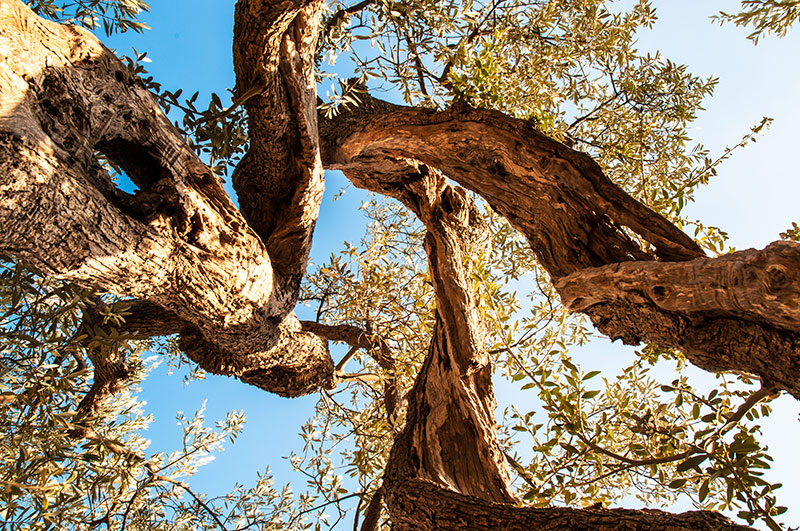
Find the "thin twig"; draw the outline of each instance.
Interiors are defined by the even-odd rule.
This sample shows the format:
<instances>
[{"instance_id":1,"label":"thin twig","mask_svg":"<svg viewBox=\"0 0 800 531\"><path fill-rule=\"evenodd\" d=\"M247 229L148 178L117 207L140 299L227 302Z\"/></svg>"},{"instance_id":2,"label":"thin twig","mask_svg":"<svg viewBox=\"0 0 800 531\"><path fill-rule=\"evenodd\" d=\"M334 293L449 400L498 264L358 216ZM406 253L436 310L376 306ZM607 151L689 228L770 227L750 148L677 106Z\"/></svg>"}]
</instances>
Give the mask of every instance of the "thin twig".
<instances>
[{"instance_id":1,"label":"thin twig","mask_svg":"<svg viewBox=\"0 0 800 531\"><path fill-rule=\"evenodd\" d=\"M358 492L332 500L314 507L298 512L287 525L291 526L297 519L303 515L323 508L329 505L337 503L355 497L360 497L364 495L364 492Z\"/></svg>"},{"instance_id":2,"label":"thin twig","mask_svg":"<svg viewBox=\"0 0 800 531\"><path fill-rule=\"evenodd\" d=\"M224 531L228 531L228 530L213 510L199 497L183 482L179 481L160 475L152 474L152 477L157 480L165 482L178 486L184 490L212 517L220 529Z\"/></svg>"},{"instance_id":3,"label":"thin twig","mask_svg":"<svg viewBox=\"0 0 800 531\"><path fill-rule=\"evenodd\" d=\"M345 19L359 12L373 4L378 0L363 0L347 8L341 9L331 16L326 23L323 32L327 35L331 29L339 24Z\"/></svg>"},{"instance_id":4,"label":"thin twig","mask_svg":"<svg viewBox=\"0 0 800 531\"><path fill-rule=\"evenodd\" d=\"M535 481L520 463L515 460L508 452L504 452L505 459L517 473L521 479L530 486L537 489L540 487Z\"/></svg>"},{"instance_id":5,"label":"thin twig","mask_svg":"<svg viewBox=\"0 0 800 531\"><path fill-rule=\"evenodd\" d=\"M481 35L481 28L488 20L503 1L503 0L498 1L494 1L491 8L481 22L476 25L467 37L466 44L470 45L477 37ZM447 79L453 67L453 57L448 61L437 80L444 87L448 89L452 89L452 83Z\"/></svg>"},{"instance_id":6,"label":"thin twig","mask_svg":"<svg viewBox=\"0 0 800 531\"><path fill-rule=\"evenodd\" d=\"M340 361L336 366L334 370L334 374L338 376L343 374L343 370L345 365L352 359L355 354L360 348L359 346L355 345L350 348L350 349Z\"/></svg>"}]
</instances>

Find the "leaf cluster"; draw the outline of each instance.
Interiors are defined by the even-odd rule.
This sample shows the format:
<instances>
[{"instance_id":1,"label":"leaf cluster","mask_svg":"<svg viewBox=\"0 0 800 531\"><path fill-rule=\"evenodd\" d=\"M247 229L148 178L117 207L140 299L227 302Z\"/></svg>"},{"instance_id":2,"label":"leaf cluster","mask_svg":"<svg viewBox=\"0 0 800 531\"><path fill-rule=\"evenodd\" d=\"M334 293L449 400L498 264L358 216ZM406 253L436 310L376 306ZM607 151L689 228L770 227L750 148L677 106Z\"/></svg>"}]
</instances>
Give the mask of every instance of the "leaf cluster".
<instances>
[{"instance_id":1,"label":"leaf cluster","mask_svg":"<svg viewBox=\"0 0 800 531\"><path fill-rule=\"evenodd\" d=\"M123 33L129 30L139 33L150 28L139 19L141 13L149 11L150 6L142 0L75 0L67 3L61 0L24 0L34 12L41 16L58 22L75 24L93 31L101 27L107 37L117 33Z\"/></svg>"},{"instance_id":2,"label":"leaf cluster","mask_svg":"<svg viewBox=\"0 0 800 531\"><path fill-rule=\"evenodd\" d=\"M729 23L744 27L751 26L754 30L746 37L756 44L763 37L773 33L779 37L784 37L790 28L800 17L800 1L796 0L742 0L741 5L741 11L734 13L721 12L714 17L720 24Z\"/></svg>"},{"instance_id":3,"label":"leaf cluster","mask_svg":"<svg viewBox=\"0 0 800 531\"><path fill-rule=\"evenodd\" d=\"M152 420L137 397L137 386L155 362L142 358L147 349L167 349L166 345L135 341L115 328L125 320L124 305L105 304L102 322L90 328L82 326L87 314L96 310L97 295L64 282L45 278L5 257L0 262L0 484L0 520L8 530L93 529L101 524L108 529L174 530L215 529L283 529L299 509L290 489L276 490L267 470L250 489L238 485L230 492L214 499L195 492L183 481L212 459L226 438L232 442L243 428L244 416L234 411L212 428L205 424L203 408L190 418L178 413L182 434L179 450L146 454L150 441L143 436ZM126 357L131 376L112 400L102 401L98 411L90 416L79 407L93 381L93 368L87 359L89 349L111 351Z\"/></svg>"}]
</instances>

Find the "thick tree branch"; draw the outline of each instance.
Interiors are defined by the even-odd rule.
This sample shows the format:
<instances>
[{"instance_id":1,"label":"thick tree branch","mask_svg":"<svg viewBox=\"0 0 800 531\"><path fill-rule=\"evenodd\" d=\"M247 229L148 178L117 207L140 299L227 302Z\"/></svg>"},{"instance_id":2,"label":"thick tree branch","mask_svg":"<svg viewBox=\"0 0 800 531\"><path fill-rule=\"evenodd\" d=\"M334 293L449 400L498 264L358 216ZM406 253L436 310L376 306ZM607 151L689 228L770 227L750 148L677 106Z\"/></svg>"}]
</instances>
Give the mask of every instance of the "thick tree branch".
<instances>
[{"instance_id":1,"label":"thick tree branch","mask_svg":"<svg viewBox=\"0 0 800 531\"><path fill-rule=\"evenodd\" d=\"M584 311L592 306L614 302L652 305L664 311L688 313L709 313L722 317L743 318L792 332L800 332L800 243L782 241L773 243L761 251L752 249L733 253L714 258L702 258L680 263L645 262L628 262L597 268L588 268L554 281L566 307L575 311Z\"/></svg>"},{"instance_id":2,"label":"thick tree branch","mask_svg":"<svg viewBox=\"0 0 800 531\"><path fill-rule=\"evenodd\" d=\"M543 135L531 124L491 111L457 106L446 111L400 108L366 96L366 104L320 124L325 167L342 169L356 185L395 197L414 209L402 196L406 183L422 178L428 164L483 196L490 205L526 236L538 258L572 309L587 313L602 333L633 345L644 341L682 350L694 364L709 371L736 370L752 373L800 397L799 317L796 283L797 260L791 245L777 244L754 257L745 272L743 255L707 260L691 239L659 215L640 204L611 182L591 158ZM625 226L656 247L653 256L627 236ZM692 265L680 264L695 259L702 259Z\"/></svg>"},{"instance_id":3,"label":"thick tree branch","mask_svg":"<svg viewBox=\"0 0 800 531\"><path fill-rule=\"evenodd\" d=\"M744 531L753 529L736 524L720 514L706 511L695 511L676 514L650 509L637 510L621 509L579 509L558 507L540 508L523 508L508 504L491 503L479 498L453 492L427 481L419 480L404 480L387 491L387 505L398 508L392 514L394 531L460 531L467 529L474 531L573 531L577 530L610 531L626 530L635 531Z\"/></svg>"},{"instance_id":4,"label":"thick tree branch","mask_svg":"<svg viewBox=\"0 0 800 531\"><path fill-rule=\"evenodd\" d=\"M403 192L398 194L421 219L428 229L425 241L436 300L436 320L428 354L408 398L406 426L395 441L384 477L388 508L394 525L403 520L407 508L394 502L402 495L399 490L404 479L422 479L452 490L493 502L514 502L504 455L498 443L494 411L496 406L491 381L491 362L485 348L484 330L472 288L470 257L486 253L490 241L488 228L466 191L449 185L440 173L430 172L405 182Z\"/></svg>"},{"instance_id":5,"label":"thick tree branch","mask_svg":"<svg viewBox=\"0 0 800 531\"><path fill-rule=\"evenodd\" d=\"M195 339L213 345L208 355L198 350L194 359L208 370L241 376L259 385L270 380L254 376L290 364L292 373L308 369L310 386L295 392L308 392L329 380L333 366L324 342L301 331L296 317L288 312L296 294L273 270L271 260L258 235L250 229L210 170L201 162L156 105L155 100L118 59L87 31L42 20L17 0L0 0L0 47L4 58L0 65L0 223L5 229L0 251L13 254L41 271L94 289L150 301L192 325ZM132 195L118 190L95 159L98 150L123 169L141 190Z\"/></svg>"},{"instance_id":6,"label":"thick tree branch","mask_svg":"<svg viewBox=\"0 0 800 531\"><path fill-rule=\"evenodd\" d=\"M250 149L233 173L233 181L244 217L264 242L284 285L286 312L294 307L301 278L304 273L324 185L318 145L314 56L323 4L322 0L309 0L273 2L265 0L241 0L236 4L233 54L239 95L256 90L256 96L249 98L244 105L248 114Z\"/></svg>"},{"instance_id":7,"label":"thick tree branch","mask_svg":"<svg viewBox=\"0 0 800 531\"><path fill-rule=\"evenodd\" d=\"M567 308L587 313L601 332L631 345L646 341L682 350L691 362L708 370L741 370L758 375L765 383L783 389L800 399L800 245L792 242L775 242L761 251L751 249L713 258L703 258L681 263L630 262L582 270L554 282Z\"/></svg>"},{"instance_id":8,"label":"thick tree branch","mask_svg":"<svg viewBox=\"0 0 800 531\"><path fill-rule=\"evenodd\" d=\"M224 531L228 531L228 529L220 519L215 510L211 507L186 484L185 482L176 480L159 474L150 473L152 480L168 483L177 486L189 494L194 500L206 513L212 517L218 528Z\"/></svg>"},{"instance_id":9,"label":"thick tree branch","mask_svg":"<svg viewBox=\"0 0 800 531\"><path fill-rule=\"evenodd\" d=\"M387 370L391 360L380 343L362 331L300 323L292 311L305 267L322 191L322 166L318 136L313 60L323 0L239 0L236 7L234 54L238 97L243 99L249 118L250 149L232 177L243 209L240 215L212 173L189 148L142 85L90 32L41 20L18 0L0 0L0 222L6 231L0 247L44 271L92 288L139 299L141 312L125 325L139 333L179 332L183 349L202 367L290 397L330 384L334 369L324 341L308 330L365 345ZM428 354L409 398L407 423L392 450L381 491L397 531L445 529L746 529L712 513L672 515L656 511L525 509L515 507L504 455L498 443L490 359L471 281L470 256L484 252L490 238L478 210L465 190L449 185L438 170L481 195L526 236L541 262L556 280L617 262L658 259L679 262L702 257L700 249L682 232L614 186L591 158L542 135L531 123L461 105L446 111L403 109L368 98L365 104L324 124L322 139L327 166L344 170L359 184L402 200L427 226L426 245L436 300L436 322ZM583 308L608 335L629 340L645 337L714 357L719 337L740 326L740 350L724 353L741 365L745 353L772 348L793 359L799 343L792 332L774 331L797 317L791 312L768 318L758 311L731 306L730 316L696 319L695 312L662 308L653 300L633 302L627 293ZM99 388L82 408L89 411L125 377L125 360L93 351ZM140 189L133 195L117 190L97 160L97 151L122 168ZM626 227L652 244L654 253L640 247L626 232ZM379 515L380 497L376 494L368 513ZM101 440L89 425L79 435ZM755 313L764 325L741 321ZM765 377L772 365L753 370ZM768 281L781 284L776 273Z\"/></svg>"},{"instance_id":10,"label":"thick tree branch","mask_svg":"<svg viewBox=\"0 0 800 531\"><path fill-rule=\"evenodd\" d=\"M450 178L483 196L491 206L526 236L541 262L551 275L559 277L584 268L629 260L653 258L628 237L622 227L627 227L652 244L660 259L680 261L702 256L702 252L692 240L662 217L636 201L608 179L592 158L545 136L530 123L493 111L476 109L460 104L445 111L389 106L373 99L366 104L339 115L331 121L320 120L324 163L327 168L372 172L373 178L388 182L397 177L393 174L382 177L380 161L413 159L441 170Z\"/></svg>"}]
</instances>

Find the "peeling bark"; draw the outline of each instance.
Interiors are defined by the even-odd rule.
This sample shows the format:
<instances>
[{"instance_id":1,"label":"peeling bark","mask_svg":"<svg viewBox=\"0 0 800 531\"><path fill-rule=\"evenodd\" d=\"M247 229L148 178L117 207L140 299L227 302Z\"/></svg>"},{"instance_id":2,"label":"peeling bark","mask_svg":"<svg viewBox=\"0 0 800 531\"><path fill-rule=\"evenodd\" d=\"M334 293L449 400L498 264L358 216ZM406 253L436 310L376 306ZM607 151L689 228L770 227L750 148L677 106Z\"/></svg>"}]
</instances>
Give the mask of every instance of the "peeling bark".
<instances>
[{"instance_id":1,"label":"peeling bark","mask_svg":"<svg viewBox=\"0 0 800 531\"><path fill-rule=\"evenodd\" d=\"M470 257L487 252L490 239L488 228L465 190L450 186L439 173L430 173L425 178L407 185L404 196L428 229L425 241L436 300L436 320L428 354L408 398L406 426L395 441L384 478L388 507L394 524L403 521L403 506L393 503L400 494L397 489L405 480L418 479L432 482L444 488L492 502L511 503L517 501L510 489L510 478L503 453L498 444L494 413L496 406L491 378L492 366L485 345L485 333L472 288Z\"/></svg>"}]
</instances>

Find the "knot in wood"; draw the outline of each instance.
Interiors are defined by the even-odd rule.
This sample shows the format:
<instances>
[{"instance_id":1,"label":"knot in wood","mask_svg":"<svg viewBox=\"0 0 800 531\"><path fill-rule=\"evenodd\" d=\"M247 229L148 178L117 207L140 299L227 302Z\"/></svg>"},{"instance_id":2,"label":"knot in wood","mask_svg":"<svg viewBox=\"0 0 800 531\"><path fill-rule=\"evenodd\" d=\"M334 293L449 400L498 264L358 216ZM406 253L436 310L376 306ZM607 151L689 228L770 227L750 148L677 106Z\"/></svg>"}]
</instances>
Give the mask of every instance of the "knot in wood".
<instances>
[{"instance_id":1,"label":"knot in wood","mask_svg":"<svg viewBox=\"0 0 800 531\"><path fill-rule=\"evenodd\" d=\"M652 297L656 302L660 302L667 298L671 290L667 287L662 285L657 285L652 287Z\"/></svg>"},{"instance_id":2,"label":"knot in wood","mask_svg":"<svg viewBox=\"0 0 800 531\"><path fill-rule=\"evenodd\" d=\"M784 266L776 264L767 267L766 272L766 284L768 291L773 293L786 289L790 283L790 276Z\"/></svg>"}]
</instances>

